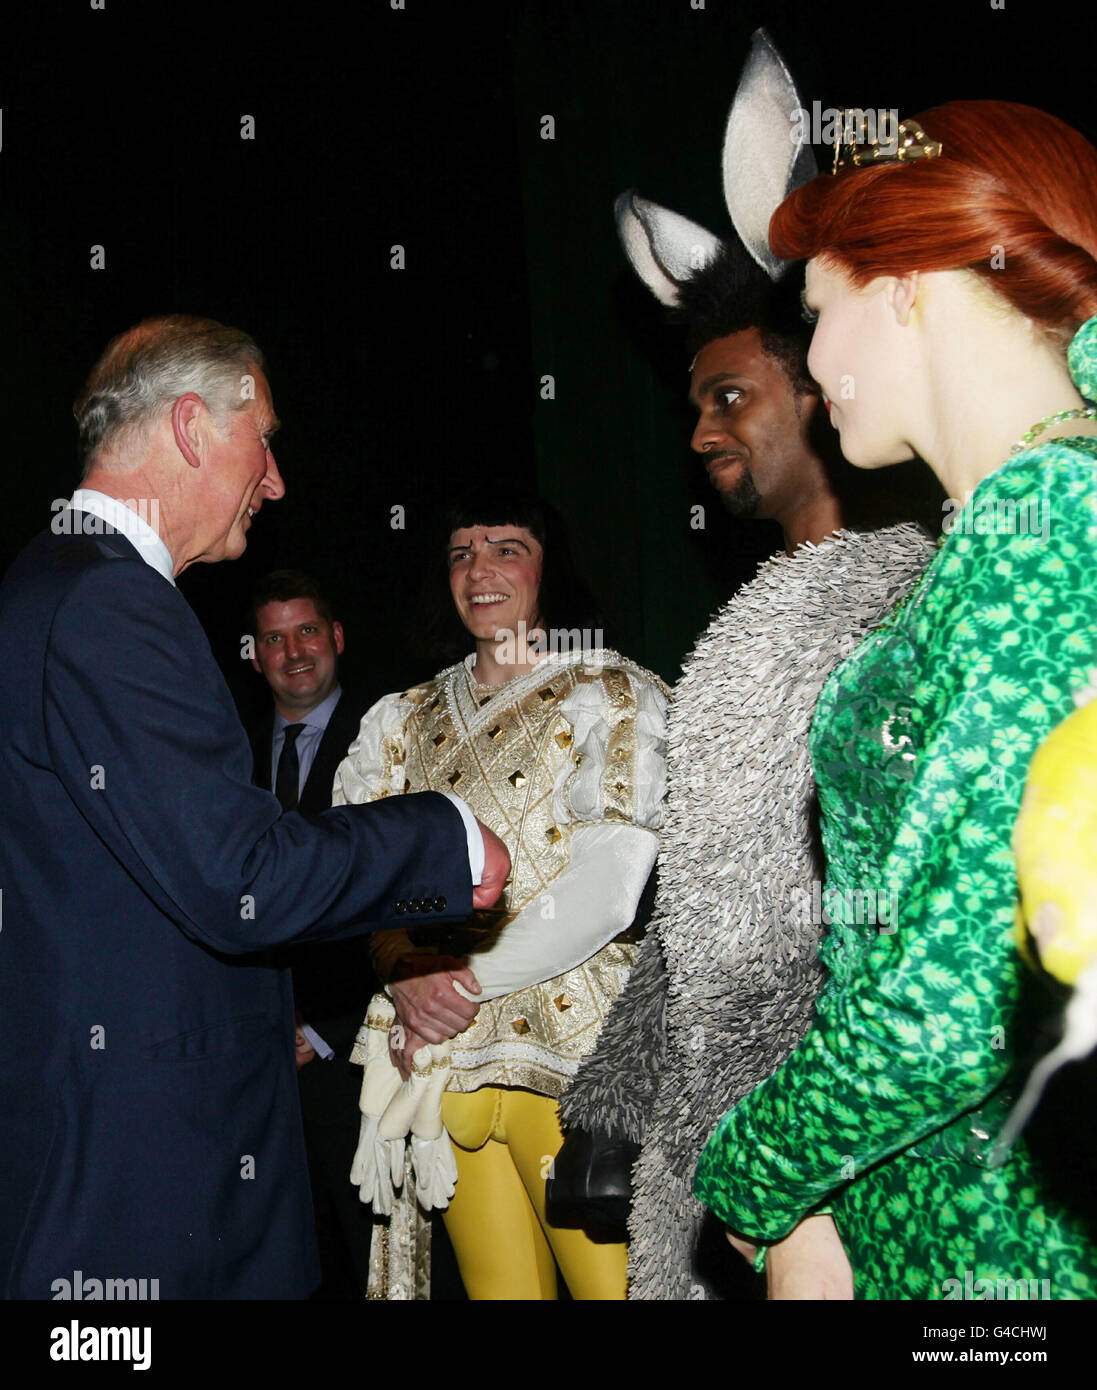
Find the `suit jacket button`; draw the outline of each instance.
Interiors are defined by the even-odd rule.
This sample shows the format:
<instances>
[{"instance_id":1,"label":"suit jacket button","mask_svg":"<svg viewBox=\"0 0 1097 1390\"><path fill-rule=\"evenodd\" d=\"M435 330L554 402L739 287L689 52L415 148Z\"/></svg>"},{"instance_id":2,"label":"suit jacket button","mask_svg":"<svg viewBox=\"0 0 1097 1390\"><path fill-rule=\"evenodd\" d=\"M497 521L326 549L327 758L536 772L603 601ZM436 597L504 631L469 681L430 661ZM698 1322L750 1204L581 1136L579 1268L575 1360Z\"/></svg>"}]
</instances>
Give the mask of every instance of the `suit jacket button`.
<instances>
[{"instance_id":1,"label":"suit jacket button","mask_svg":"<svg viewBox=\"0 0 1097 1390\"><path fill-rule=\"evenodd\" d=\"M402 915L408 911L408 904L405 900L400 900L395 903L395 913L398 915Z\"/></svg>"},{"instance_id":2,"label":"suit jacket button","mask_svg":"<svg viewBox=\"0 0 1097 1390\"><path fill-rule=\"evenodd\" d=\"M433 909L437 912L443 912L446 907L446 898L443 896L434 898L433 903Z\"/></svg>"},{"instance_id":3,"label":"suit jacket button","mask_svg":"<svg viewBox=\"0 0 1097 1390\"><path fill-rule=\"evenodd\" d=\"M409 901L409 910L413 913L418 913L422 912L422 902L418 899L414 899Z\"/></svg>"}]
</instances>

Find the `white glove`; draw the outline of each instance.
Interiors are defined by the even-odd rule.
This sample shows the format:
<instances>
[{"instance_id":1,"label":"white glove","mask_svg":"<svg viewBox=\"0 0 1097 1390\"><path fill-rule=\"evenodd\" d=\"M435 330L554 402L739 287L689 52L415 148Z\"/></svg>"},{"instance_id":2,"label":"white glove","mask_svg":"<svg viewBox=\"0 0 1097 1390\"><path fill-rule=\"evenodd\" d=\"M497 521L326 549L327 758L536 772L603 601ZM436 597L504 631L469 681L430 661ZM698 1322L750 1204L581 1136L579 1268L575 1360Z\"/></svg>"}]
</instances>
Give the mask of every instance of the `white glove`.
<instances>
[{"instance_id":1,"label":"white glove","mask_svg":"<svg viewBox=\"0 0 1097 1390\"><path fill-rule=\"evenodd\" d=\"M390 1058L389 1031L395 1018L395 1009L386 995L377 993L371 1001L365 1024L359 1031L358 1044L366 1049L365 1067L359 1103L362 1116L359 1142L352 1162L350 1181L359 1188L359 1198L364 1203L371 1203L375 1212L388 1215L392 1212L393 1188L403 1182L403 1144L398 1155L378 1134L380 1119L400 1087L400 1077Z\"/></svg>"},{"instance_id":2,"label":"white glove","mask_svg":"<svg viewBox=\"0 0 1097 1390\"><path fill-rule=\"evenodd\" d=\"M410 1079L403 1082L389 1048L396 1010L386 995L380 993L372 998L365 1025L360 1029L355 1054L365 1054L365 1069L359 1105L362 1115L359 1143L352 1164L350 1181L359 1187L359 1197L381 1215L391 1215L395 1188L403 1185L408 1132L412 1135L412 1159L417 1198L425 1210L446 1207L455 1190L457 1171L450 1141L441 1119L441 1098L451 1074L451 1042L421 1047L414 1055Z\"/></svg>"},{"instance_id":3,"label":"white glove","mask_svg":"<svg viewBox=\"0 0 1097 1390\"><path fill-rule=\"evenodd\" d=\"M411 1125L411 1157L418 1200L425 1210L444 1209L454 1195L457 1178L457 1166L450 1139L441 1118L441 1099L452 1073L451 1053L452 1042L448 1040L439 1045L430 1045L431 1065L429 1077L423 1090Z\"/></svg>"}]
</instances>

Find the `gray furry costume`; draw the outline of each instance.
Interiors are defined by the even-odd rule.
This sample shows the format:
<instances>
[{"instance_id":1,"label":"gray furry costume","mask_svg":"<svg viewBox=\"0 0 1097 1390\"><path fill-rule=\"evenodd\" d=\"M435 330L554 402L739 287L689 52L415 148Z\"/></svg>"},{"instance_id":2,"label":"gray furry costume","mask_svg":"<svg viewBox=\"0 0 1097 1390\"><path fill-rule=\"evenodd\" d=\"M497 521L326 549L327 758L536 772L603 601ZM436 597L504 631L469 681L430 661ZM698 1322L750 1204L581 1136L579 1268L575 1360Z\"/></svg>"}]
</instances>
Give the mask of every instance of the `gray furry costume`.
<instances>
[{"instance_id":1,"label":"gray furry costume","mask_svg":"<svg viewBox=\"0 0 1097 1390\"><path fill-rule=\"evenodd\" d=\"M813 884L823 882L808 741L815 701L828 675L909 590L933 553L933 543L918 526L903 525L875 531L841 531L821 542L773 557L717 615L687 660L669 714L666 804L657 870L658 887L653 918L629 982L612 1009L600 1039L560 1103L564 1125L602 1131L640 1143L630 1219L630 1299L673 1299L721 1297L694 1262L705 1211L691 1193L698 1154L723 1114L775 1070L807 1032L823 976L816 954L823 923L813 921ZM635 271L663 304L677 308L699 292L734 307L741 326L769 323L787 264L776 259L767 242L770 215L791 188L815 175L811 147L790 141L788 113L801 107L793 81L765 32L757 31L729 114L723 152L724 193L735 236L725 240L630 191L617 200L618 233ZM725 279L709 275L723 261Z\"/></svg>"},{"instance_id":2,"label":"gray furry costume","mask_svg":"<svg viewBox=\"0 0 1097 1390\"><path fill-rule=\"evenodd\" d=\"M653 918L629 982L611 1011L596 1050L584 1062L560 1106L564 1125L609 1131L643 1145L633 1176L634 1201L630 1218L629 1298L671 1300L720 1296L694 1267L694 1255L705 1212L691 1194L697 1156L723 1114L776 1069L806 1034L823 974L815 955L823 924L811 921L811 886L824 877L816 833L808 735L816 698L829 673L911 588L933 552L933 542L914 524L871 532L840 531L817 547L803 544L792 556L778 554L719 612L688 657L671 706L668 739L668 792L658 866L659 884Z\"/></svg>"}]
</instances>

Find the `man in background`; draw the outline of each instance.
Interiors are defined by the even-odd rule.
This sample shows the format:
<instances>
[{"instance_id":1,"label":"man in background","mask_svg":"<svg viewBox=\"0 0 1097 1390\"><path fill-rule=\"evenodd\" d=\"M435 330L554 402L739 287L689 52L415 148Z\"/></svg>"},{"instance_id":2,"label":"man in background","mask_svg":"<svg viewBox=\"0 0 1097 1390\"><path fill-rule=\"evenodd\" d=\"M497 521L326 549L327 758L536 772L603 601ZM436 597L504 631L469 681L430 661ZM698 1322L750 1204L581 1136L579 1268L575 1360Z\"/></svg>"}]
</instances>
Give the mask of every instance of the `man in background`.
<instances>
[{"instance_id":1,"label":"man in background","mask_svg":"<svg viewBox=\"0 0 1097 1390\"><path fill-rule=\"evenodd\" d=\"M348 1061L359 1023L377 985L364 937L344 941L291 947L280 953L279 963L291 967L297 1021L295 1056L322 1276L316 1299L335 1300L365 1297L372 1217L348 1177L358 1138L361 1071ZM317 580L298 570L281 570L260 579L252 597L253 667L265 677L273 696L272 707L252 739L255 784L275 792L283 809L311 816L330 808L334 773L357 734L365 703L342 688L337 667L345 645L344 631Z\"/></svg>"}]
</instances>

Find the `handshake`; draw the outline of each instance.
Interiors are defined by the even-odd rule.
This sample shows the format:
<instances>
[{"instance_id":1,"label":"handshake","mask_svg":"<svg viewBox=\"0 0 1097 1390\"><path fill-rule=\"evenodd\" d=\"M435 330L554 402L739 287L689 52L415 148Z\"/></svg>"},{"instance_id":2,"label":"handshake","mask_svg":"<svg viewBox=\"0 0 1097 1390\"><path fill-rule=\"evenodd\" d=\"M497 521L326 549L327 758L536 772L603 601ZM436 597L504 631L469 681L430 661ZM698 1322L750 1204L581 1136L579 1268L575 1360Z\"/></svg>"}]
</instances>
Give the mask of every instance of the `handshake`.
<instances>
[{"instance_id":1,"label":"handshake","mask_svg":"<svg viewBox=\"0 0 1097 1390\"><path fill-rule=\"evenodd\" d=\"M388 986L388 995L375 995L352 1058L365 1064L360 1100L361 1124L359 1143L351 1169L351 1180L359 1189L360 1199L382 1214L391 1213L395 1189L403 1185L408 1159L414 1172L418 1202L425 1209L444 1208L452 1197L457 1175L451 1144L441 1119L441 1097L450 1077L450 1039L470 1026L478 1012L481 986L464 959L439 954L407 957L398 962ZM491 908L498 899L511 868L509 854L500 838L480 823L486 856L480 885L472 893L476 910Z\"/></svg>"},{"instance_id":2,"label":"handshake","mask_svg":"<svg viewBox=\"0 0 1097 1390\"><path fill-rule=\"evenodd\" d=\"M409 1079L414 1052L430 1044L441 1044L467 1028L475 1019L479 1006L472 996L481 993L476 977L464 962L445 956L427 956L401 963L389 988L397 1011L397 1022L393 1029L392 1057L405 1081ZM498 901L511 869L510 855L502 839L482 823L477 821L483 840L485 860L480 884L472 889L473 908L478 911L490 908ZM296 1019L295 1056L298 1070L317 1056L304 1030L305 1023L299 1012Z\"/></svg>"},{"instance_id":3,"label":"handshake","mask_svg":"<svg viewBox=\"0 0 1097 1390\"><path fill-rule=\"evenodd\" d=\"M421 1048L445 1043L469 1027L478 1013L479 1005L475 997L481 993L479 982L465 961L443 955L427 955L403 960L394 971L388 990L397 1013L390 1042L392 1057L405 1081L410 1078L413 1056ZM490 908L498 901L511 868L509 852L501 839L482 822L478 822L484 843L485 861L480 885L473 889L473 907L479 911Z\"/></svg>"}]
</instances>

